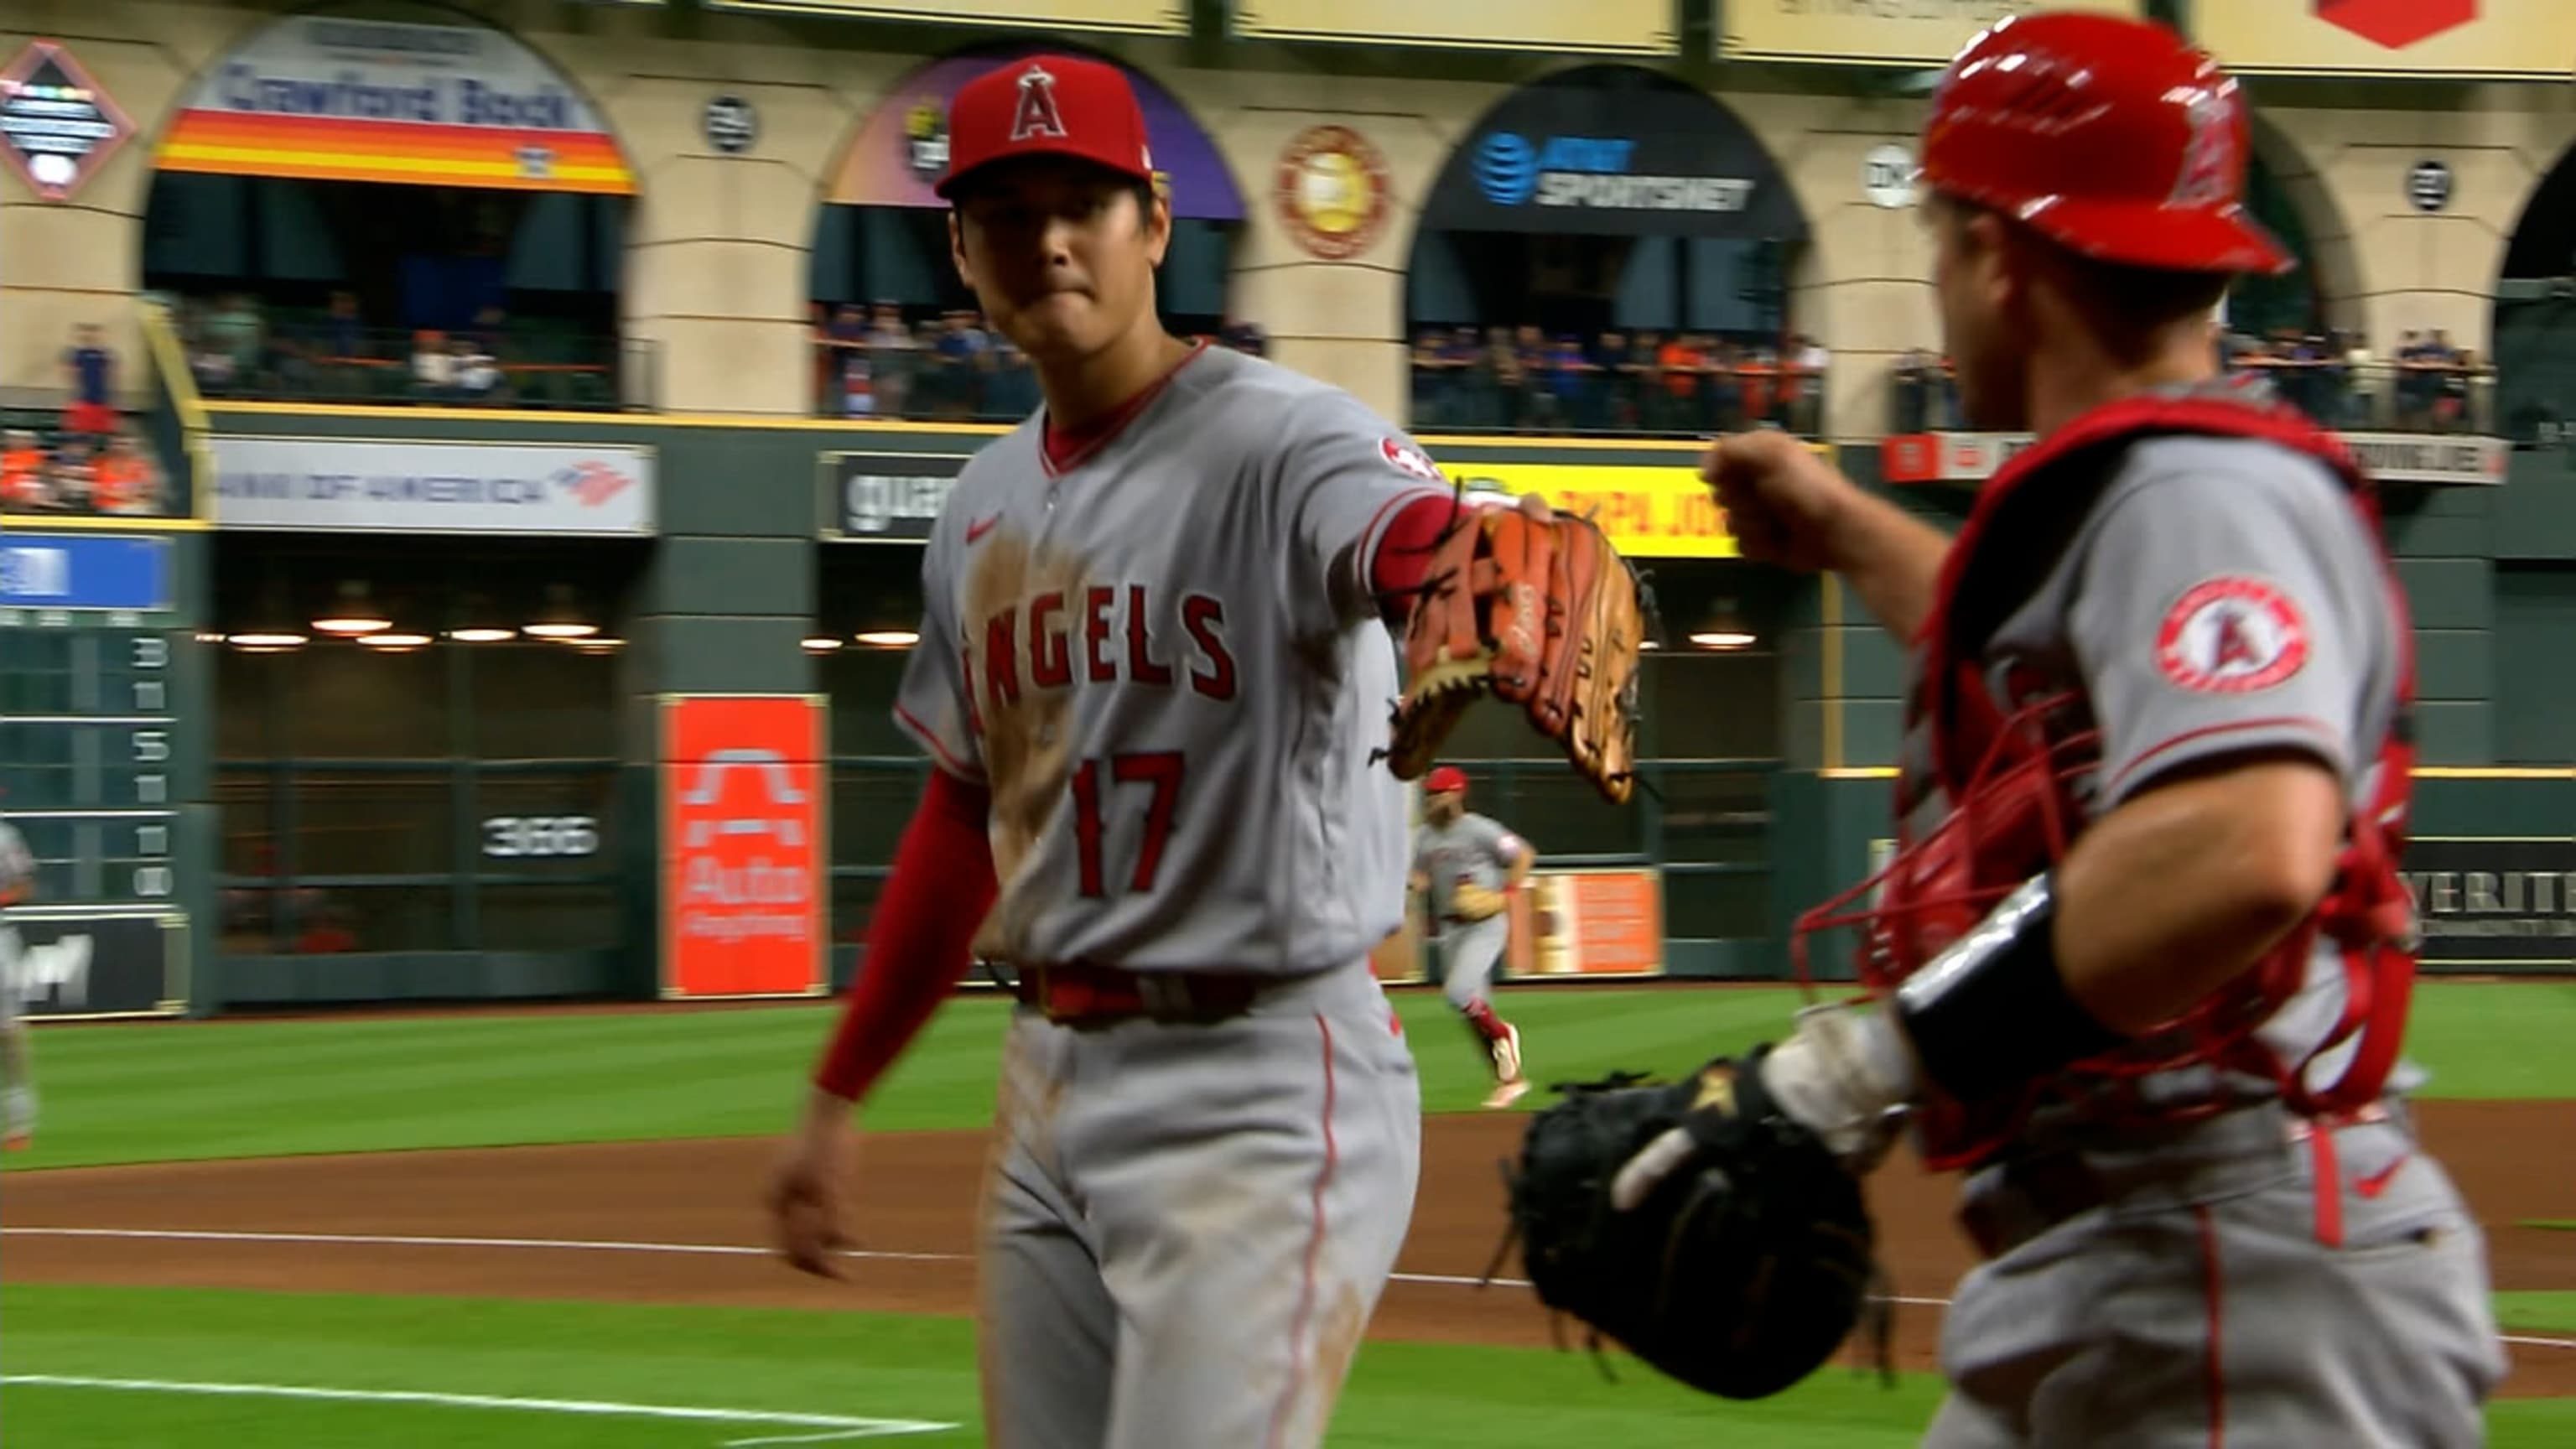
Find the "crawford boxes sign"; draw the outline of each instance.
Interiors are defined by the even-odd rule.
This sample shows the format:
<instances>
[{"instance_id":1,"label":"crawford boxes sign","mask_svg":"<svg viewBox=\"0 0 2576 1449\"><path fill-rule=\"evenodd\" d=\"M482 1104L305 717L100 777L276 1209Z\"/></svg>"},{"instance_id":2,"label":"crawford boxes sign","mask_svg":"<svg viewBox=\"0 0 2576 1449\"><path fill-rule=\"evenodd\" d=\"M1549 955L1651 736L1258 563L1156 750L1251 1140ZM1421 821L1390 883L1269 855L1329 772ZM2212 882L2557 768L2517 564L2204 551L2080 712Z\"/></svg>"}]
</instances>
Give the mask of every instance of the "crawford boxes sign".
<instances>
[{"instance_id":1,"label":"crawford boxes sign","mask_svg":"<svg viewBox=\"0 0 2576 1449\"><path fill-rule=\"evenodd\" d=\"M395 442L305 437L218 436L211 441L216 462L215 520L223 528L467 534L648 534L654 531L655 452L649 447L620 446Z\"/></svg>"},{"instance_id":2,"label":"crawford boxes sign","mask_svg":"<svg viewBox=\"0 0 2576 1449\"><path fill-rule=\"evenodd\" d=\"M2402 877L2415 906L2422 939L2421 963L2429 966L2549 968L2576 966L2576 839L2529 837L2435 837L2409 841L2401 862Z\"/></svg>"}]
</instances>

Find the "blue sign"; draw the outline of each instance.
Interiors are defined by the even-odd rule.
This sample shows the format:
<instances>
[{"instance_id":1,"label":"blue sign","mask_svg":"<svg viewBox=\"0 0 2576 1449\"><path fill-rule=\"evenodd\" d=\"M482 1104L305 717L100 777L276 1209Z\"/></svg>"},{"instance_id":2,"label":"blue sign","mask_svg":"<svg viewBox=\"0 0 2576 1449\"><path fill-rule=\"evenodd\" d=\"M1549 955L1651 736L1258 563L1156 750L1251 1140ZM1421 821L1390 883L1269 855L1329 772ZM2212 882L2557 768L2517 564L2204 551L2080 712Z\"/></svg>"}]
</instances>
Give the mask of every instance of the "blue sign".
<instances>
[{"instance_id":1,"label":"blue sign","mask_svg":"<svg viewBox=\"0 0 2576 1449\"><path fill-rule=\"evenodd\" d=\"M1494 132L1478 147L1474 161L1476 180L1484 195L1497 206L1517 206L1527 201L1535 188L1538 170L1534 150L1525 138L1512 132Z\"/></svg>"},{"instance_id":2,"label":"blue sign","mask_svg":"<svg viewBox=\"0 0 2576 1449\"><path fill-rule=\"evenodd\" d=\"M0 607L50 609L144 611L172 608L169 541L110 536L33 534L11 531L0 534Z\"/></svg>"}]
</instances>

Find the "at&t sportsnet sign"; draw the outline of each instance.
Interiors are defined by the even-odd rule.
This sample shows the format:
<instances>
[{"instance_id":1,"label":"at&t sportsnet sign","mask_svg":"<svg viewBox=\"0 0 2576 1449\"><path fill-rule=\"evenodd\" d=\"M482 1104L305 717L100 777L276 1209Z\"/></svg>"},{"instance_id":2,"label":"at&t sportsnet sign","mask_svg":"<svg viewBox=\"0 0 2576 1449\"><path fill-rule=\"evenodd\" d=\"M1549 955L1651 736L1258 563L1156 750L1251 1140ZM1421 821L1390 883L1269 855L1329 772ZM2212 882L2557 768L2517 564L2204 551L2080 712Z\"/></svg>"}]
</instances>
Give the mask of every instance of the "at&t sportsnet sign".
<instances>
[{"instance_id":1,"label":"at&t sportsnet sign","mask_svg":"<svg viewBox=\"0 0 2576 1449\"><path fill-rule=\"evenodd\" d=\"M1776 241L1802 240L1808 228L1782 175L1759 140L1717 101L1664 75L1634 67L1604 65L1563 72L1513 93L1490 112L1446 164L1427 201L1425 223L1435 230L1619 235L1688 235Z\"/></svg>"},{"instance_id":2,"label":"at&t sportsnet sign","mask_svg":"<svg viewBox=\"0 0 2576 1449\"><path fill-rule=\"evenodd\" d=\"M1634 138L1550 137L1539 145L1514 132L1489 134L1478 149L1476 164L1479 181L1488 199L1500 206L1581 207L1627 210L1739 212L1746 208L1755 184L1748 179L1699 176L1646 175L1632 172L1638 143Z\"/></svg>"}]
</instances>

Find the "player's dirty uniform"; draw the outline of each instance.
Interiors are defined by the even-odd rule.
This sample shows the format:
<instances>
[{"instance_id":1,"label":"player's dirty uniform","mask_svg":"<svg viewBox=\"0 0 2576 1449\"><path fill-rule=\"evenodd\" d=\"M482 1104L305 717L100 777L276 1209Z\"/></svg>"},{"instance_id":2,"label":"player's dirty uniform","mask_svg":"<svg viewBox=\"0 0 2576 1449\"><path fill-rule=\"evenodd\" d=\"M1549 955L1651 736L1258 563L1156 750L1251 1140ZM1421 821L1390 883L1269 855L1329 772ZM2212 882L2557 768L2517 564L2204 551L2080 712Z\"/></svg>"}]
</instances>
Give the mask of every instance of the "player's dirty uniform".
<instances>
[{"instance_id":1,"label":"player's dirty uniform","mask_svg":"<svg viewBox=\"0 0 2576 1449\"><path fill-rule=\"evenodd\" d=\"M1970 1166L1961 1221L1990 1258L1960 1285L1944 1326L1943 1361L1954 1388L1925 1441L1933 1446L2481 1443L2481 1400L2502 1371L2478 1226L2438 1163L2413 1141L2397 1088L2378 1082L2404 1004L2349 946L2364 934L2343 900L2389 862L2352 855L2336 901L2238 996L2261 1025L2230 1043L2241 1021L2222 1014L2116 1054L2135 1070L2094 1066L2053 1077L2014 1110L1993 1101L1925 1113L1922 1145L1934 1165ZM2218 388L2182 400L2150 399L2103 408L2008 465L1957 542L1918 669L1897 792L1907 850L1967 811L1975 820L1956 848L2001 859L2019 795L1969 758L2019 729L2046 737L2071 826L2108 811L2154 775L2218 752L2291 750L2332 767L2357 815L2403 829L2408 629L2367 516L2327 458L2331 447L2253 387ZM1955 864L1935 848L1912 870L1903 851L1878 905L1880 929L1903 935L1942 913L1912 909ZM2277 1073L2286 1069L2328 1109L2293 1111Z\"/></svg>"},{"instance_id":2,"label":"player's dirty uniform","mask_svg":"<svg viewBox=\"0 0 2576 1449\"><path fill-rule=\"evenodd\" d=\"M1526 842L1491 818L1469 812L1444 825L1427 822L1416 828L1413 868L1427 880L1427 908L1438 932L1434 941L1441 952L1444 996L1461 1011L1486 997L1492 973L1509 940L1510 918L1508 910L1477 918L1461 912L1456 903L1459 887L1466 884L1487 892L1500 892L1509 881L1512 866L1530 850Z\"/></svg>"},{"instance_id":3,"label":"player's dirty uniform","mask_svg":"<svg viewBox=\"0 0 2576 1449\"><path fill-rule=\"evenodd\" d=\"M1395 647L1355 569L1401 503L1450 491L1411 443L1348 396L1233 352L1201 349L1089 453L1050 469L1033 420L978 453L947 498L924 555L925 624L900 689L895 715L951 773L990 788L990 835L1000 895L977 937L978 954L1018 976L1025 1001L1009 1030L981 1239L988 1430L998 1446L1315 1444L1408 1225L1419 1169L1419 1092L1412 1059L1367 960L1404 913L1404 788L1375 759L1397 689ZM1141 974L1147 1012L1072 1021L1127 987L1098 968Z\"/></svg>"}]
</instances>

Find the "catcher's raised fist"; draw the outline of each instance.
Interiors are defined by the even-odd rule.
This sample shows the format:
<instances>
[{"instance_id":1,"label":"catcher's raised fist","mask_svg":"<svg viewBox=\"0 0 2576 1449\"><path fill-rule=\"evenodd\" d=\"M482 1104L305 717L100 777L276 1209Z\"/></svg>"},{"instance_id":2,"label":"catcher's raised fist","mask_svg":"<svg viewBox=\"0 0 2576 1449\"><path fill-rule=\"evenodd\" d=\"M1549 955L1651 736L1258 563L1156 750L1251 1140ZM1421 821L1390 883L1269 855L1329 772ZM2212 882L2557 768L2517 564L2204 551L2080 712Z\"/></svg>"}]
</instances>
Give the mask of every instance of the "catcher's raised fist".
<instances>
[{"instance_id":1,"label":"catcher's raised fist","mask_svg":"<svg viewBox=\"0 0 2576 1449\"><path fill-rule=\"evenodd\" d=\"M1701 475L1711 488L1746 559L1812 572L1831 566L1833 559L1833 536L1848 499L1857 496L1857 487L1798 438L1774 429L1720 436L1703 459Z\"/></svg>"}]
</instances>

